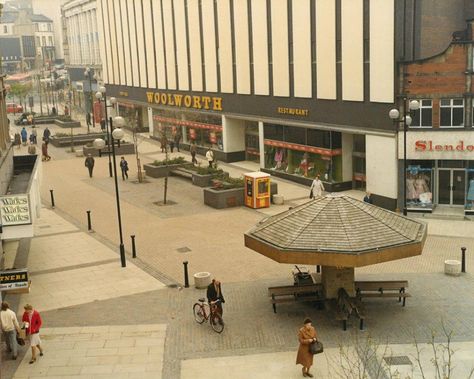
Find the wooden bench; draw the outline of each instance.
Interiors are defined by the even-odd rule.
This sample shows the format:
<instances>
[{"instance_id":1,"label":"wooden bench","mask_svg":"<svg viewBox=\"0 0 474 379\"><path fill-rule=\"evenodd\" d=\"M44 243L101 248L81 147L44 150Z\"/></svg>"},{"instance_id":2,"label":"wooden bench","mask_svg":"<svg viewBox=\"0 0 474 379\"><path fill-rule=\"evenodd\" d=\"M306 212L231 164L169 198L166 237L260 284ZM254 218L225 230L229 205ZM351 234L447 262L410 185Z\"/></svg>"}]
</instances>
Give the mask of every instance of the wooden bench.
<instances>
[{"instance_id":1,"label":"wooden bench","mask_svg":"<svg viewBox=\"0 0 474 379\"><path fill-rule=\"evenodd\" d=\"M405 291L408 286L408 281L356 281L355 284L356 293L358 298L361 299L363 298L384 297L398 298L399 303L403 297L403 304L401 305L405 306L406 298L412 296Z\"/></svg>"},{"instance_id":2,"label":"wooden bench","mask_svg":"<svg viewBox=\"0 0 474 379\"><path fill-rule=\"evenodd\" d=\"M193 171L187 169L182 167L178 168L177 168L170 171L171 175L183 177L192 180Z\"/></svg>"},{"instance_id":3,"label":"wooden bench","mask_svg":"<svg viewBox=\"0 0 474 379\"><path fill-rule=\"evenodd\" d=\"M321 283L311 284L298 286L294 285L273 287L268 288L268 294L271 298L271 302L273 307L274 313L276 313L276 304L278 303L295 302L293 301L302 302L311 302L320 301L324 300L323 291L323 287Z\"/></svg>"},{"instance_id":4,"label":"wooden bench","mask_svg":"<svg viewBox=\"0 0 474 379\"><path fill-rule=\"evenodd\" d=\"M348 294L344 288L340 288L338 292L338 297L336 301L332 303L332 307L335 315L335 319L343 322L343 331L347 330L347 321L352 314L360 320L359 326L360 330L363 330L365 317L362 304L355 298L351 298Z\"/></svg>"}]
</instances>

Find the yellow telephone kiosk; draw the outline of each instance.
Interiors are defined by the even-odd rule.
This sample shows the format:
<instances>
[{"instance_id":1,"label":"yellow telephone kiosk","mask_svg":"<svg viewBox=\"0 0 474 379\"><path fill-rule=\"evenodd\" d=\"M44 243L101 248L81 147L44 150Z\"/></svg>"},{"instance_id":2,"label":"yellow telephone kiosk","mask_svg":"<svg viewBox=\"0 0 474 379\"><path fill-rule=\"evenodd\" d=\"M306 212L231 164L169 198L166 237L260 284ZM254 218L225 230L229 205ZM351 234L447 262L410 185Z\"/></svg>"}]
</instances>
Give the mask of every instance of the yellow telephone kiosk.
<instances>
[{"instance_id":1,"label":"yellow telephone kiosk","mask_svg":"<svg viewBox=\"0 0 474 379\"><path fill-rule=\"evenodd\" d=\"M251 208L265 208L270 206L270 174L265 173L261 172L252 172L244 174L245 184L245 205Z\"/></svg>"}]
</instances>

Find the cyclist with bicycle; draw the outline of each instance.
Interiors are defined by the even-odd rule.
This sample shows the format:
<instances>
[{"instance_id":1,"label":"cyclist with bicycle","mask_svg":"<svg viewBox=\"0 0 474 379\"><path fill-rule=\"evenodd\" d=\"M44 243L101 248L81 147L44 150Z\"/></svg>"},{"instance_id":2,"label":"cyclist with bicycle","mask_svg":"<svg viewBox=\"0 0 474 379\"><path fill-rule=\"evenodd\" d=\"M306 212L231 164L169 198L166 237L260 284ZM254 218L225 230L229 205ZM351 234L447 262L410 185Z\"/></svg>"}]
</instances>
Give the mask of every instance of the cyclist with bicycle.
<instances>
[{"instance_id":1,"label":"cyclist with bicycle","mask_svg":"<svg viewBox=\"0 0 474 379\"><path fill-rule=\"evenodd\" d=\"M222 304L225 303L224 296L223 298L222 292L221 285L220 281L214 278L211 283L207 288L207 296L208 302L210 306L215 306L216 308L216 313L220 315L222 318L223 310ZM222 322L221 318L218 322Z\"/></svg>"}]
</instances>

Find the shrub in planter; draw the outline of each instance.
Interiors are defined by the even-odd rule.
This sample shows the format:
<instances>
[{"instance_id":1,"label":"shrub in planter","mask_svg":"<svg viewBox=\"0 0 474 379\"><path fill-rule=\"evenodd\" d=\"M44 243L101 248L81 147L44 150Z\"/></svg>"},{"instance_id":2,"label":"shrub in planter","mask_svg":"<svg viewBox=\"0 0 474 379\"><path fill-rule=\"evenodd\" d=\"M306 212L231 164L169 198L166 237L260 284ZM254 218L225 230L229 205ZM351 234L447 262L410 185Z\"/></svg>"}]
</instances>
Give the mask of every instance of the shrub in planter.
<instances>
[{"instance_id":1,"label":"shrub in planter","mask_svg":"<svg viewBox=\"0 0 474 379\"><path fill-rule=\"evenodd\" d=\"M243 188L244 186L244 179L242 178L235 178L229 177L224 180L216 179L215 178L212 182L213 186L213 189L218 190L222 190L239 188Z\"/></svg>"},{"instance_id":2,"label":"shrub in planter","mask_svg":"<svg viewBox=\"0 0 474 379\"><path fill-rule=\"evenodd\" d=\"M151 164L154 166L164 166L171 165L182 164L186 163L186 161L184 157L180 156L175 158L160 161L156 160Z\"/></svg>"}]
</instances>

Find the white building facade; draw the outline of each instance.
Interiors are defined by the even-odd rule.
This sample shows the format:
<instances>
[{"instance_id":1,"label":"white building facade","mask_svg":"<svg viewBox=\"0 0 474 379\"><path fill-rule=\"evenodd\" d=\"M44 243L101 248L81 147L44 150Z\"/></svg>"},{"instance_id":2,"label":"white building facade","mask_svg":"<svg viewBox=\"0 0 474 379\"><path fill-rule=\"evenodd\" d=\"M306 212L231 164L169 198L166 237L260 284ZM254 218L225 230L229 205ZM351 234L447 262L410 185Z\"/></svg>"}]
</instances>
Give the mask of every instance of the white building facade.
<instances>
[{"instance_id":1,"label":"white building facade","mask_svg":"<svg viewBox=\"0 0 474 379\"><path fill-rule=\"evenodd\" d=\"M194 142L201 153L211 146L217 159L229 162L248 159L259 162L261 170L308 185L315 175L320 175L329 191L364 188L373 193L376 204L392 209L396 209L398 194L397 130L388 116L388 111L398 105L397 61L419 58L421 33L426 24L413 22L422 8L389 0L109 0L97 0L100 49L103 63L103 78L109 95L119 98L119 111L128 121L148 128L153 137L182 135L181 143L184 149ZM444 11L439 17L448 17Z\"/></svg>"}]
</instances>

